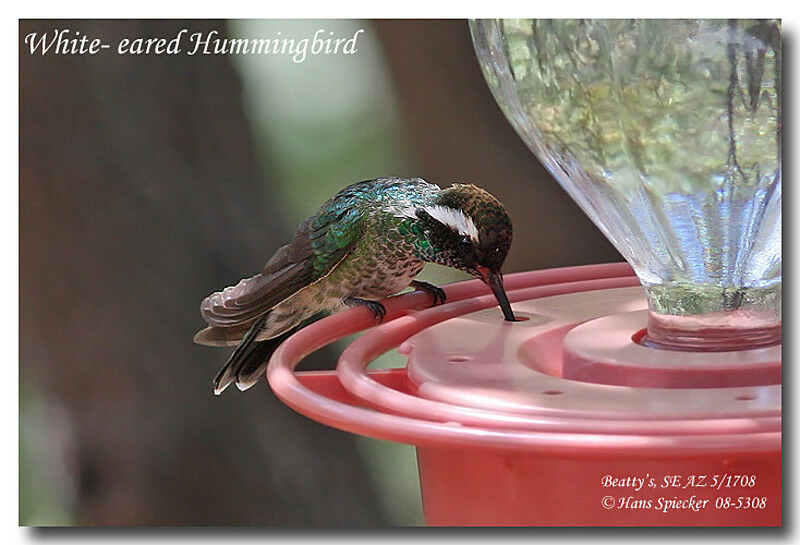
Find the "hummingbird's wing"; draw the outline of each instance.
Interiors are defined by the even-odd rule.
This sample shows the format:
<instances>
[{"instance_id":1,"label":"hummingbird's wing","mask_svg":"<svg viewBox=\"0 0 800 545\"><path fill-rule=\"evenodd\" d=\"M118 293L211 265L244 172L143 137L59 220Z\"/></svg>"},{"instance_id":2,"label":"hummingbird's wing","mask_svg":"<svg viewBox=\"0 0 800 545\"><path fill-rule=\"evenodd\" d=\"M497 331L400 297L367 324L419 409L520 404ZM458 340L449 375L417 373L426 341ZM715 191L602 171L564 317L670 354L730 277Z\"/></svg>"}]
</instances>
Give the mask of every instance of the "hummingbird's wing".
<instances>
[{"instance_id":1,"label":"hummingbird's wing","mask_svg":"<svg viewBox=\"0 0 800 545\"><path fill-rule=\"evenodd\" d=\"M259 274L242 280L237 284L210 295L201 303L201 314L210 326L195 336L195 343L211 345L225 345L237 342L247 333L254 320L305 287L325 277L352 249L363 234L365 226L365 210L351 202L332 200L324 206L319 214L304 221L298 228L292 241L278 250Z\"/></svg>"}]
</instances>

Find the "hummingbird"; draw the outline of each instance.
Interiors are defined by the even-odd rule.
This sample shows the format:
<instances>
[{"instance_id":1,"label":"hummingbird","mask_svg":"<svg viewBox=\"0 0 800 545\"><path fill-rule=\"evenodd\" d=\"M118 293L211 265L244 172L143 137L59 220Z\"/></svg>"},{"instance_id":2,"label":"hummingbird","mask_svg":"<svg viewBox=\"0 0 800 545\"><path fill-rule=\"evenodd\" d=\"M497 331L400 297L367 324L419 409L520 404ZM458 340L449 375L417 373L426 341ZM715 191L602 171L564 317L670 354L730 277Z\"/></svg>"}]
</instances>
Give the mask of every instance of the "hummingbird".
<instances>
[{"instance_id":1,"label":"hummingbird","mask_svg":"<svg viewBox=\"0 0 800 545\"><path fill-rule=\"evenodd\" d=\"M325 314L356 306L369 307L378 323L383 320L386 310L379 300L411 287L431 293L434 305L446 302L442 288L414 279L427 262L462 270L481 280L491 288L506 320L515 321L503 284L501 269L511 245L512 223L502 203L484 190L472 184L454 184L445 188L418 178L385 177L360 182L347 186L322 205L318 211L299 225L291 241L277 250L260 273L206 297L201 304L201 315L209 326L196 334L194 341L199 344L214 346L237 346L213 381L214 392L218 395L234 382L241 391L251 387L263 374L271 354L286 337Z\"/></svg>"}]
</instances>

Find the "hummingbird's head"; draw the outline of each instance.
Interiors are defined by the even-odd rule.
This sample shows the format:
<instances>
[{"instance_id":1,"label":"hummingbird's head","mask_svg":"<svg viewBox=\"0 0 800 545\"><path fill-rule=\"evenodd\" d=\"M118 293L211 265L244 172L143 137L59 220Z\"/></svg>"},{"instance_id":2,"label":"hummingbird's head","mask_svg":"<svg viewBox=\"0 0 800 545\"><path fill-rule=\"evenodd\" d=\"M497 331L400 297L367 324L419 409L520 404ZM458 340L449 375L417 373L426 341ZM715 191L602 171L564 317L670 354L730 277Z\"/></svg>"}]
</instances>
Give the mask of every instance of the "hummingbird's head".
<instances>
[{"instance_id":1,"label":"hummingbird's head","mask_svg":"<svg viewBox=\"0 0 800 545\"><path fill-rule=\"evenodd\" d=\"M503 204L483 189L471 184L454 184L438 194L432 205L418 208L415 213L424 227L427 247L420 253L428 261L462 270L480 279L490 287L495 295L506 319L514 321L514 317L503 286L501 269L511 245L512 235L512 224Z\"/></svg>"}]
</instances>

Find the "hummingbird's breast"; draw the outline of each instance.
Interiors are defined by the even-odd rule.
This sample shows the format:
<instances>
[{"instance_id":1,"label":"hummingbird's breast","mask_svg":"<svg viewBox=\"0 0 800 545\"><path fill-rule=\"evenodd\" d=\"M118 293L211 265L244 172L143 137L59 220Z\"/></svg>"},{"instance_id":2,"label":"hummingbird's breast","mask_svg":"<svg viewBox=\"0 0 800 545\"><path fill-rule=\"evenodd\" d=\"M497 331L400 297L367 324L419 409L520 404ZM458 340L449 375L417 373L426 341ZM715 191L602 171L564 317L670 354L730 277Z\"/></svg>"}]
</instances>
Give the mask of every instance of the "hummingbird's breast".
<instances>
[{"instance_id":1,"label":"hummingbird's breast","mask_svg":"<svg viewBox=\"0 0 800 545\"><path fill-rule=\"evenodd\" d=\"M352 253L345 258L325 277L300 291L274 308L264 334L258 338L271 338L321 311L334 312L346 308L344 300L349 297L371 300L379 300L404 290L424 267L424 262L418 259L409 251L410 245L389 243L370 237L365 237Z\"/></svg>"},{"instance_id":2,"label":"hummingbird's breast","mask_svg":"<svg viewBox=\"0 0 800 545\"><path fill-rule=\"evenodd\" d=\"M374 300L392 295L405 289L422 269L425 263L414 255L413 234L402 228L404 219L390 212L373 215L370 225L353 251L332 273L327 279L332 289L347 296Z\"/></svg>"}]
</instances>

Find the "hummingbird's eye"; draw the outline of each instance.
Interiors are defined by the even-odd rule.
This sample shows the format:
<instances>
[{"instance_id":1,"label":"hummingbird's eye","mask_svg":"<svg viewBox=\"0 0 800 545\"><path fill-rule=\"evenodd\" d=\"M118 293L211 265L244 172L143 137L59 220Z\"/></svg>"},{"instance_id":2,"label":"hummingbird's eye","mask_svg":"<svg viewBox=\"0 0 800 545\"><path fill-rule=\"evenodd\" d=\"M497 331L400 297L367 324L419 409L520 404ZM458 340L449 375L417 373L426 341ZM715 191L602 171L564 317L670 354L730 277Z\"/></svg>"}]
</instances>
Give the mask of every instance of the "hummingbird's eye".
<instances>
[{"instance_id":1,"label":"hummingbird's eye","mask_svg":"<svg viewBox=\"0 0 800 545\"><path fill-rule=\"evenodd\" d=\"M473 244L471 239L467 236L463 236L458 239L458 253L465 259L473 255Z\"/></svg>"}]
</instances>

